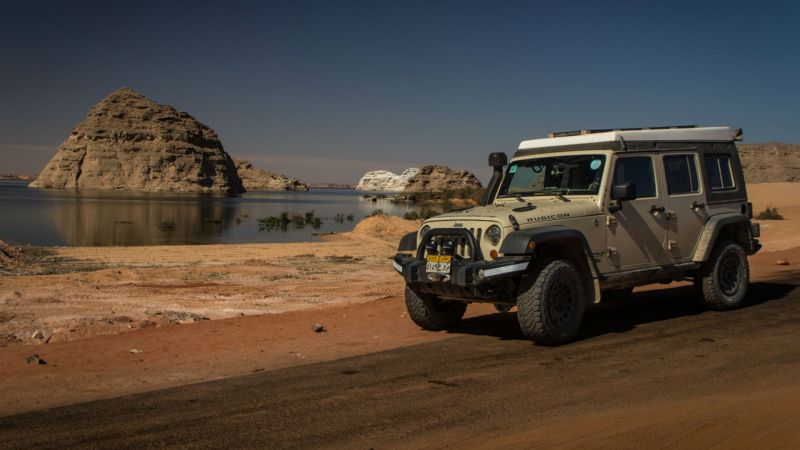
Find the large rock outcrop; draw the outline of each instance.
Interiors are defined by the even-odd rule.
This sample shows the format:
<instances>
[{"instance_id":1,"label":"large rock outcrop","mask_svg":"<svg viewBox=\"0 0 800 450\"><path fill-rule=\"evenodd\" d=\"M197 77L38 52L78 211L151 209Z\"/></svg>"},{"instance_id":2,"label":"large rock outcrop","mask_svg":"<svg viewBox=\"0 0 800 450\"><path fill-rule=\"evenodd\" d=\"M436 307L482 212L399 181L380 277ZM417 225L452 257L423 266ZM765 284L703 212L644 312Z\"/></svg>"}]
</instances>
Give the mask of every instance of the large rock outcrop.
<instances>
[{"instance_id":1,"label":"large rock outcrop","mask_svg":"<svg viewBox=\"0 0 800 450\"><path fill-rule=\"evenodd\" d=\"M446 166L435 165L423 166L416 175L410 179L404 190L406 192L438 192L449 191L468 188L481 188L482 186L480 182L476 176L470 172L465 170L454 170Z\"/></svg>"},{"instance_id":2,"label":"large rock outcrop","mask_svg":"<svg viewBox=\"0 0 800 450\"><path fill-rule=\"evenodd\" d=\"M420 170L416 168L408 168L399 175L387 170L379 170L367 172L360 180L355 190L385 192L400 192L404 191L409 182Z\"/></svg>"},{"instance_id":3,"label":"large rock outcrop","mask_svg":"<svg viewBox=\"0 0 800 450\"><path fill-rule=\"evenodd\" d=\"M247 191L308 191L308 185L296 179L255 167L248 161L244 160L234 159L235 166L244 186Z\"/></svg>"},{"instance_id":4,"label":"large rock outcrop","mask_svg":"<svg viewBox=\"0 0 800 450\"><path fill-rule=\"evenodd\" d=\"M765 144L741 144L737 145L742 166L746 181L750 183L779 182L800 182L800 144L767 143Z\"/></svg>"},{"instance_id":5,"label":"large rock outcrop","mask_svg":"<svg viewBox=\"0 0 800 450\"><path fill-rule=\"evenodd\" d=\"M30 186L36 188L198 192L223 192L232 193L244 191L232 159L225 151L215 132L187 113L178 111L171 106L159 104L127 88L122 88L109 95L93 107L84 120L76 126L44 169Z\"/></svg>"}]
</instances>

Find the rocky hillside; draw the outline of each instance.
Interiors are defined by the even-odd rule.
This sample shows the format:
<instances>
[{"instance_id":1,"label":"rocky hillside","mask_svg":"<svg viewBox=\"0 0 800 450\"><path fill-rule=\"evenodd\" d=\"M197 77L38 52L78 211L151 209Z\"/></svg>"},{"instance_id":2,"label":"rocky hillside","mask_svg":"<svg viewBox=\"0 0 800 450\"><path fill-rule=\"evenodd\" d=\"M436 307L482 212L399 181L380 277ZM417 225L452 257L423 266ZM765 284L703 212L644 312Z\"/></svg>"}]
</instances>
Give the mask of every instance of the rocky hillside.
<instances>
[{"instance_id":1,"label":"rocky hillside","mask_svg":"<svg viewBox=\"0 0 800 450\"><path fill-rule=\"evenodd\" d=\"M213 130L187 113L178 111L171 106L159 104L127 88L121 88L108 96L93 107L85 119L75 127L31 186L37 188L201 192L240 192L244 189L233 162Z\"/></svg>"},{"instance_id":2,"label":"rocky hillside","mask_svg":"<svg viewBox=\"0 0 800 450\"><path fill-rule=\"evenodd\" d=\"M238 175L241 179L245 189L248 191L308 191L308 185L296 179L255 167L248 161L236 159L234 161Z\"/></svg>"},{"instance_id":3,"label":"rocky hillside","mask_svg":"<svg viewBox=\"0 0 800 450\"><path fill-rule=\"evenodd\" d=\"M385 192L403 192L409 182L420 170L416 168L408 168L399 175L387 170L379 170L367 172L359 181L355 190Z\"/></svg>"},{"instance_id":4,"label":"rocky hillside","mask_svg":"<svg viewBox=\"0 0 800 450\"><path fill-rule=\"evenodd\" d=\"M454 170L446 166L434 165L430 165L421 168L417 174L410 179L404 190L406 192L440 192L456 190L468 188L481 188L482 186L477 177L469 171L461 170Z\"/></svg>"},{"instance_id":5,"label":"rocky hillside","mask_svg":"<svg viewBox=\"0 0 800 450\"><path fill-rule=\"evenodd\" d=\"M750 183L777 182L800 182L800 144L768 143L764 144L738 144L738 149L746 181Z\"/></svg>"}]
</instances>

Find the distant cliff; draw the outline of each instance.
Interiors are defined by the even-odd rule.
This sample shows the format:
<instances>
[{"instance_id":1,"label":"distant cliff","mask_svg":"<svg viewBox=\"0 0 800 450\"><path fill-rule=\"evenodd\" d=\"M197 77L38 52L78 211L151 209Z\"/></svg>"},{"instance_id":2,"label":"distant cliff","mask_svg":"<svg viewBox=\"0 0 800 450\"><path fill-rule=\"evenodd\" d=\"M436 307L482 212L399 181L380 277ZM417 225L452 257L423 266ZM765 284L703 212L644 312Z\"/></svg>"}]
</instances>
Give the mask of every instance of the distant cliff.
<instances>
[{"instance_id":1,"label":"distant cliff","mask_svg":"<svg viewBox=\"0 0 800 450\"><path fill-rule=\"evenodd\" d=\"M430 165L420 168L408 168L402 174L398 175L386 170L379 170L367 172L361 179L356 188L357 190L391 192L440 192L471 188L482 188L481 184L475 175L468 171L462 170L454 170L446 166L436 165Z\"/></svg>"},{"instance_id":2,"label":"distant cliff","mask_svg":"<svg viewBox=\"0 0 800 450\"><path fill-rule=\"evenodd\" d=\"M750 183L779 182L800 182L800 144L768 143L764 144L741 144L737 145L746 181Z\"/></svg>"},{"instance_id":3,"label":"distant cliff","mask_svg":"<svg viewBox=\"0 0 800 450\"><path fill-rule=\"evenodd\" d=\"M398 175L388 170L379 170L367 172L359 181L356 190L386 192L402 192L405 188L410 180L418 173L419 169L415 168L410 168Z\"/></svg>"},{"instance_id":4,"label":"distant cliff","mask_svg":"<svg viewBox=\"0 0 800 450\"><path fill-rule=\"evenodd\" d=\"M127 88L122 88L109 95L92 108L85 119L74 128L30 187L39 188L198 192L242 192L244 188L231 158L225 151L215 132L187 113L178 111L171 106L159 104Z\"/></svg>"},{"instance_id":5,"label":"distant cliff","mask_svg":"<svg viewBox=\"0 0 800 450\"><path fill-rule=\"evenodd\" d=\"M416 175L410 179L403 192L440 192L456 190L468 188L481 188L482 185L476 176L470 172L465 170L454 170L446 166L435 165L423 166Z\"/></svg>"},{"instance_id":6,"label":"distant cliff","mask_svg":"<svg viewBox=\"0 0 800 450\"><path fill-rule=\"evenodd\" d=\"M286 176L254 167L249 161L236 159L234 161L238 175L241 179L245 189L248 191L307 191L309 188L307 184Z\"/></svg>"}]
</instances>

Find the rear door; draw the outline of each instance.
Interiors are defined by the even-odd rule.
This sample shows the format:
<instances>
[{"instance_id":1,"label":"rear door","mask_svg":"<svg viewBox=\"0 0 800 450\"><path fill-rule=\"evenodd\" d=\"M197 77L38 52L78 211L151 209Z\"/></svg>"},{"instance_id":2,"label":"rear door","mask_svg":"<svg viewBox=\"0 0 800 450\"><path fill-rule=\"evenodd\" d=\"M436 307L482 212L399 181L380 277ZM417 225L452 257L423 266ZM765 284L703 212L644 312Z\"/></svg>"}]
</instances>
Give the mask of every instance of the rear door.
<instances>
[{"instance_id":1,"label":"rear door","mask_svg":"<svg viewBox=\"0 0 800 450\"><path fill-rule=\"evenodd\" d=\"M622 209L610 214L608 221L608 261L612 272L652 267L663 264L668 257L665 252L666 234L666 222L662 183L658 177L657 162L654 154L640 154L616 156L613 170L612 186L628 182L636 184L637 199L622 202Z\"/></svg>"},{"instance_id":2,"label":"rear door","mask_svg":"<svg viewBox=\"0 0 800 450\"><path fill-rule=\"evenodd\" d=\"M674 263L691 261L697 241L708 216L699 167L700 162L696 153L662 154L662 160L667 192L666 198L667 232L667 243L666 250Z\"/></svg>"}]
</instances>

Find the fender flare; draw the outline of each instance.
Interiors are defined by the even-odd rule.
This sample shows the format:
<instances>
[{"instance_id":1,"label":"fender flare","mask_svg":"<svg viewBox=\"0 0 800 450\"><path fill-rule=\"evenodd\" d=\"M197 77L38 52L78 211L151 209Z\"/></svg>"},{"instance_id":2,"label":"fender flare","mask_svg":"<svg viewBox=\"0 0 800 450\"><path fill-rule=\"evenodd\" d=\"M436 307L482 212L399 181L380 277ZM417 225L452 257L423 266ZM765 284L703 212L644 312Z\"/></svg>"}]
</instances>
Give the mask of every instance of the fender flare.
<instances>
[{"instance_id":1,"label":"fender flare","mask_svg":"<svg viewBox=\"0 0 800 450\"><path fill-rule=\"evenodd\" d=\"M578 230L561 225L546 226L514 231L506 237L501 245L500 252L505 255L531 254L534 250L529 247L530 241L540 244L565 240L570 241L575 241L582 247L590 273L593 290L590 294L592 303L599 303L601 298L600 281L603 278L585 235Z\"/></svg>"},{"instance_id":2,"label":"fender flare","mask_svg":"<svg viewBox=\"0 0 800 450\"><path fill-rule=\"evenodd\" d=\"M417 251L417 232L412 232L403 236L400 241L397 252L412 251Z\"/></svg>"},{"instance_id":3,"label":"fender flare","mask_svg":"<svg viewBox=\"0 0 800 450\"><path fill-rule=\"evenodd\" d=\"M747 231L750 235L750 221L744 216L738 213L724 213L712 216L706 221L702 230L693 254L692 262L706 262L710 256L720 232L725 227L732 224L741 224ZM744 250L751 251L748 244Z\"/></svg>"},{"instance_id":4,"label":"fender flare","mask_svg":"<svg viewBox=\"0 0 800 450\"><path fill-rule=\"evenodd\" d=\"M537 245L545 243L562 240L568 240L577 241L582 248L586 257L593 278L599 279L601 276L592 252L585 235L581 231L561 225L552 225L515 231L508 235L504 240L499 251L505 255L528 255L533 251L529 247L529 242L534 241Z\"/></svg>"}]
</instances>

